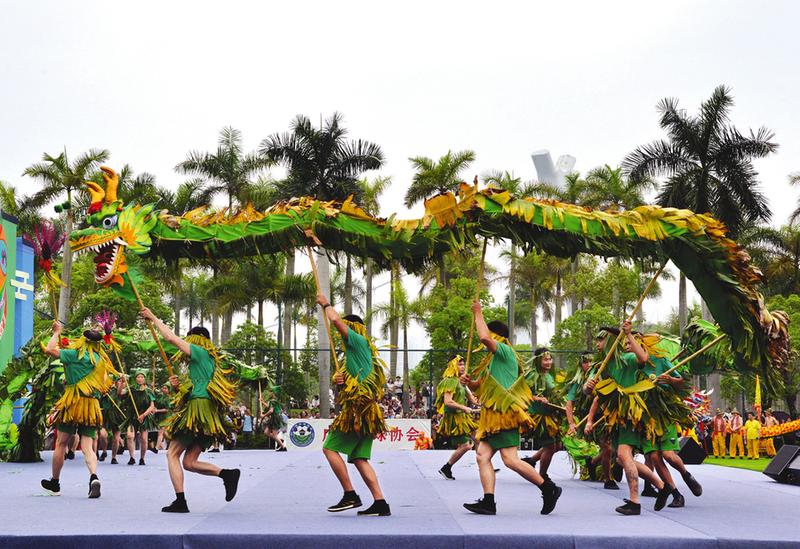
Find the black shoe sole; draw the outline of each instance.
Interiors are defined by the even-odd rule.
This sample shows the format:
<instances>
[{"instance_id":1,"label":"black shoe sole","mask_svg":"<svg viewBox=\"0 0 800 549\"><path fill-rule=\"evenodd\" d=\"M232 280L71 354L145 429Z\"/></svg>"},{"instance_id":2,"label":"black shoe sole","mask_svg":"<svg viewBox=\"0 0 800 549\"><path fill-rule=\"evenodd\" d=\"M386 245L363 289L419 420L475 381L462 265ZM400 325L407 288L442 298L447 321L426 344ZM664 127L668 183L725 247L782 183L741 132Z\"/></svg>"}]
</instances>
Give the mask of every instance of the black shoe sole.
<instances>
[{"instance_id":1,"label":"black shoe sole","mask_svg":"<svg viewBox=\"0 0 800 549\"><path fill-rule=\"evenodd\" d=\"M99 480L93 480L90 484L90 488L88 498L93 499L99 498L101 495L101 484Z\"/></svg>"},{"instance_id":2,"label":"black shoe sole","mask_svg":"<svg viewBox=\"0 0 800 549\"><path fill-rule=\"evenodd\" d=\"M689 488L691 492L695 497L699 497L702 495L703 491L702 487L697 480L692 477L688 477L692 479L690 481L684 480Z\"/></svg>"},{"instance_id":3,"label":"black shoe sole","mask_svg":"<svg viewBox=\"0 0 800 549\"><path fill-rule=\"evenodd\" d=\"M556 486L555 488L555 492L554 499L552 507L549 511L545 512L544 513L544 508L540 513L540 514L547 515L549 514L555 509L557 502L561 495L563 491L561 487Z\"/></svg>"},{"instance_id":4,"label":"black shoe sole","mask_svg":"<svg viewBox=\"0 0 800 549\"><path fill-rule=\"evenodd\" d=\"M483 515L496 515L496 510L491 510L479 507L472 507L467 504L463 504L464 508L473 513Z\"/></svg>"},{"instance_id":5,"label":"black shoe sole","mask_svg":"<svg viewBox=\"0 0 800 549\"><path fill-rule=\"evenodd\" d=\"M455 480L455 478L451 475L452 476L448 476L441 470L438 471L438 472L444 479L449 480Z\"/></svg>"},{"instance_id":6,"label":"black shoe sole","mask_svg":"<svg viewBox=\"0 0 800 549\"><path fill-rule=\"evenodd\" d=\"M171 510L166 507L163 507L161 511L165 513L188 513L191 512L187 509L175 510Z\"/></svg>"},{"instance_id":7,"label":"black shoe sole","mask_svg":"<svg viewBox=\"0 0 800 549\"><path fill-rule=\"evenodd\" d=\"M620 510L620 508L616 508L615 511L620 514L626 516L637 516L641 514L641 511L624 510Z\"/></svg>"},{"instance_id":8,"label":"black shoe sole","mask_svg":"<svg viewBox=\"0 0 800 549\"><path fill-rule=\"evenodd\" d=\"M668 505L666 506L669 508L682 508L685 506L685 502L679 502L677 505L675 501L674 501Z\"/></svg>"},{"instance_id":9,"label":"black shoe sole","mask_svg":"<svg viewBox=\"0 0 800 549\"><path fill-rule=\"evenodd\" d=\"M607 490L618 490L620 489L618 485L608 486L606 486L605 483L603 488Z\"/></svg>"},{"instance_id":10,"label":"black shoe sole","mask_svg":"<svg viewBox=\"0 0 800 549\"><path fill-rule=\"evenodd\" d=\"M333 513L340 512L348 510L357 508L362 506L362 502L358 502L342 507L337 507L333 506L328 508L327 511Z\"/></svg>"},{"instance_id":11,"label":"black shoe sole","mask_svg":"<svg viewBox=\"0 0 800 549\"><path fill-rule=\"evenodd\" d=\"M363 512L358 512L357 515L359 516L376 517L380 517L391 516L391 512L368 513Z\"/></svg>"}]
</instances>

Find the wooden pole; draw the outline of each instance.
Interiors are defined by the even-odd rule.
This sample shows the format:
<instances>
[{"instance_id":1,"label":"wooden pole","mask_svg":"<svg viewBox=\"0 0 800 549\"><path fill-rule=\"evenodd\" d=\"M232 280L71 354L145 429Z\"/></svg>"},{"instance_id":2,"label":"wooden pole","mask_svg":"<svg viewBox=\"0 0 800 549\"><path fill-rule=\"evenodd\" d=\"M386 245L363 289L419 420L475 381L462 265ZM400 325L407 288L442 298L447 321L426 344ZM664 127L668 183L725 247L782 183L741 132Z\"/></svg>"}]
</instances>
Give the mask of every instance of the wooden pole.
<instances>
[{"instance_id":1,"label":"wooden pole","mask_svg":"<svg viewBox=\"0 0 800 549\"><path fill-rule=\"evenodd\" d=\"M479 275L476 284L475 301L479 301L480 298L481 286L483 280L484 274L485 255L487 250L488 238L485 238L483 244L479 269ZM473 312L468 340L468 344L467 355L465 361L465 372L469 373L470 362L472 351L472 344L475 328L475 315Z\"/></svg>"},{"instance_id":2,"label":"wooden pole","mask_svg":"<svg viewBox=\"0 0 800 549\"><path fill-rule=\"evenodd\" d=\"M170 377L174 375L174 371L171 363L163 347L153 324L148 318L146 322L150 332L160 352L162 359L167 367L168 371ZM128 278L140 309L144 309L144 305L132 276L128 273Z\"/></svg>"},{"instance_id":3,"label":"wooden pole","mask_svg":"<svg viewBox=\"0 0 800 549\"><path fill-rule=\"evenodd\" d=\"M328 317L324 309L322 311L327 334L330 346L331 353L333 357L336 372L338 372L340 368L331 331ZM318 293L323 293L321 289L316 263L313 257L313 251L310 245L307 247L307 251L311 265L316 288Z\"/></svg>"},{"instance_id":4,"label":"wooden pole","mask_svg":"<svg viewBox=\"0 0 800 549\"><path fill-rule=\"evenodd\" d=\"M640 296L634 308L627 318L628 323L632 321L647 295L666 266L665 262L655 274ZM593 377L596 381L600 376L604 370L622 339L623 333L621 329L610 349L608 349L605 357L597 371Z\"/></svg>"},{"instance_id":5,"label":"wooden pole","mask_svg":"<svg viewBox=\"0 0 800 549\"><path fill-rule=\"evenodd\" d=\"M120 356L116 350L113 350L114 354L121 372L125 377L128 388L128 393L135 412L137 417L140 415L137 408L136 404L131 392L127 374L126 374L124 366Z\"/></svg>"}]
</instances>

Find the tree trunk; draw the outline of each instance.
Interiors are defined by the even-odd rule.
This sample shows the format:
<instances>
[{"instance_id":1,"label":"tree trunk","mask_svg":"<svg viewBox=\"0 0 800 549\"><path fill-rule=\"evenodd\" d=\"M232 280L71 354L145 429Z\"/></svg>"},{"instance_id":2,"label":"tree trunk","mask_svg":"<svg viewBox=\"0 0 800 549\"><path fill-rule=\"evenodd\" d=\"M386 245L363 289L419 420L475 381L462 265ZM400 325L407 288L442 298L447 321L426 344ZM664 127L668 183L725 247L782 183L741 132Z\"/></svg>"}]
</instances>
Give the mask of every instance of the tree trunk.
<instances>
[{"instance_id":1,"label":"tree trunk","mask_svg":"<svg viewBox=\"0 0 800 549\"><path fill-rule=\"evenodd\" d=\"M562 304L563 300L562 293L562 278L560 269L557 270L556 289L554 320L554 330L561 323L562 317ZM562 359L562 354L555 355L554 364L557 368L561 369L563 368Z\"/></svg>"},{"instance_id":2,"label":"tree trunk","mask_svg":"<svg viewBox=\"0 0 800 549\"><path fill-rule=\"evenodd\" d=\"M212 331L212 341L216 347L219 345L219 318L215 311L211 313Z\"/></svg>"},{"instance_id":3,"label":"tree trunk","mask_svg":"<svg viewBox=\"0 0 800 549\"><path fill-rule=\"evenodd\" d=\"M679 330L681 337L688 322L687 290L686 283L686 278L684 274L680 272L679 277L679 293L678 314Z\"/></svg>"},{"instance_id":4,"label":"tree trunk","mask_svg":"<svg viewBox=\"0 0 800 549\"><path fill-rule=\"evenodd\" d=\"M250 323L252 323L253 315L253 307L252 303L248 303L247 307L246 308L246 321Z\"/></svg>"},{"instance_id":5,"label":"tree trunk","mask_svg":"<svg viewBox=\"0 0 800 549\"><path fill-rule=\"evenodd\" d=\"M508 309L509 331L509 339L512 344L515 342L515 325L516 321L515 317L516 301L515 289L516 285L516 267L515 262L516 250L516 246L512 244L510 250L511 257L508 281Z\"/></svg>"},{"instance_id":6,"label":"tree trunk","mask_svg":"<svg viewBox=\"0 0 800 549\"><path fill-rule=\"evenodd\" d=\"M220 339L222 345L224 345L230 338L232 330L233 314L234 314L233 310L229 309L224 313L223 318L222 327L222 331Z\"/></svg>"},{"instance_id":7,"label":"tree trunk","mask_svg":"<svg viewBox=\"0 0 800 549\"><path fill-rule=\"evenodd\" d=\"M395 298L395 288L397 283L396 268L394 262L391 267L390 290L390 315L388 320L390 324L389 328L390 340L390 376L393 380L396 376L397 368L397 352L399 336L397 317L397 304Z\"/></svg>"},{"instance_id":8,"label":"tree trunk","mask_svg":"<svg viewBox=\"0 0 800 549\"><path fill-rule=\"evenodd\" d=\"M320 418L329 418L331 406L330 395L330 384L331 370L330 353L336 351L330 349L330 344L327 334L326 323L323 309L317 306L318 328L318 349L320 413ZM316 259L320 288L323 293L330 294L330 281L329 262L324 250L320 250L317 254Z\"/></svg>"},{"instance_id":9,"label":"tree trunk","mask_svg":"<svg viewBox=\"0 0 800 549\"><path fill-rule=\"evenodd\" d=\"M69 238L66 238L63 248L61 278L65 285L60 290L58 305L58 320L64 325L66 325L69 317L71 290L72 252L70 247ZM70 208L66 213L66 221L65 230L67 237L71 234L73 227L73 210ZM68 201L71 201L70 193L68 193Z\"/></svg>"},{"instance_id":10,"label":"tree trunk","mask_svg":"<svg viewBox=\"0 0 800 549\"><path fill-rule=\"evenodd\" d=\"M572 286L575 287L574 279L577 274L579 267L579 256L576 255L570 264L570 271L573 278ZM578 300L575 294L574 288L570 297L570 317L576 314L578 307Z\"/></svg>"},{"instance_id":11,"label":"tree trunk","mask_svg":"<svg viewBox=\"0 0 800 549\"><path fill-rule=\"evenodd\" d=\"M704 299L701 298L701 315L703 319L709 322L714 322L713 316Z\"/></svg>"},{"instance_id":12,"label":"tree trunk","mask_svg":"<svg viewBox=\"0 0 800 549\"><path fill-rule=\"evenodd\" d=\"M181 327L182 296L182 290L179 281L175 284L177 284L174 294L174 314L175 318L174 323L174 333L181 337L182 332Z\"/></svg>"},{"instance_id":13,"label":"tree trunk","mask_svg":"<svg viewBox=\"0 0 800 549\"><path fill-rule=\"evenodd\" d=\"M530 302L531 312L530 325L529 332L530 330L531 347L532 351L536 349L538 345L537 332L537 317L536 319L537 307L536 305L537 301L535 291L532 287L530 290L531 294Z\"/></svg>"},{"instance_id":14,"label":"tree trunk","mask_svg":"<svg viewBox=\"0 0 800 549\"><path fill-rule=\"evenodd\" d=\"M409 396L409 365L408 342L407 326L403 326L403 397L402 404L404 415L408 417L410 407L409 403L410 401Z\"/></svg>"},{"instance_id":15,"label":"tree trunk","mask_svg":"<svg viewBox=\"0 0 800 549\"><path fill-rule=\"evenodd\" d=\"M371 258L367 258L366 261L365 271L366 289L364 319L370 316L372 309L373 274L373 266ZM368 337L371 338L372 334L371 328L372 322L369 322L366 327Z\"/></svg>"},{"instance_id":16,"label":"tree trunk","mask_svg":"<svg viewBox=\"0 0 800 549\"><path fill-rule=\"evenodd\" d=\"M290 348L292 326L292 319L296 305L285 303L285 307L283 313L283 348ZM286 273L287 278L295 275L295 255L294 251L287 253Z\"/></svg>"},{"instance_id":17,"label":"tree trunk","mask_svg":"<svg viewBox=\"0 0 800 549\"><path fill-rule=\"evenodd\" d=\"M259 299L257 303L257 321L259 326L263 328L264 326L264 300Z\"/></svg>"},{"instance_id":18,"label":"tree trunk","mask_svg":"<svg viewBox=\"0 0 800 549\"><path fill-rule=\"evenodd\" d=\"M344 308L344 314L347 315L352 314L353 296L353 289L352 270L351 257L348 253L346 256L345 283Z\"/></svg>"}]
</instances>

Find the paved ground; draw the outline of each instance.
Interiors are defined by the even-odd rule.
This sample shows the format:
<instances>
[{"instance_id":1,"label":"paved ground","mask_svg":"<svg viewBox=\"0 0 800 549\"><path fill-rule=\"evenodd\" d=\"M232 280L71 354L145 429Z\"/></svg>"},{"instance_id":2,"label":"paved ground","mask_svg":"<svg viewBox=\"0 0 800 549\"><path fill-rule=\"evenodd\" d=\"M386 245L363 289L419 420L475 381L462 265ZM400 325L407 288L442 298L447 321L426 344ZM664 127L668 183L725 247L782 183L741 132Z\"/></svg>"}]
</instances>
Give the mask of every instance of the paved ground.
<instances>
[{"instance_id":1,"label":"paved ground","mask_svg":"<svg viewBox=\"0 0 800 549\"><path fill-rule=\"evenodd\" d=\"M800 523L795 523L800 487L778 484L758 472L707 465L689 467L706 489L702 498L693 498L686 488L687 507L652 512L652 499L643 499L643 515L625 518L614 512L625 492L605 492L600 484L575 481L565 453L558 454L550 475L565 491L554 514L541 517L539 491L505 468L498 474L497 517L473 516L460 506L482 495L475 465L469 453L454 469L455 481L445 481L436 472L449 455L445 452L379 452L373 460L394 515L388 518L355 517L355 512L329 514L324 510L342 495L321 454L314 452L226 451L204 456L224 467L241 467L242 476L239 494L233 502L226 504L220 479L188 474L186 492L191 514L178 516L159 513L173 498L163 454L149 454L147 467L100 464L99 474L104 486L101 500L86 500L87 474L80 456L68 463L62 475L62 497L44 497L37 483L49 473L50 453L44 453L44 464L0 464L0 484L5 503L0 524L0 547L28 547L57 543L59 548L105 546L112 540L116 547L184 547L336 547L361 548L409 546L442 548L493 547L657 547L800 547ZM370 497L359 479L355 484L366 504Z\"/></svg>"}]
</instances>

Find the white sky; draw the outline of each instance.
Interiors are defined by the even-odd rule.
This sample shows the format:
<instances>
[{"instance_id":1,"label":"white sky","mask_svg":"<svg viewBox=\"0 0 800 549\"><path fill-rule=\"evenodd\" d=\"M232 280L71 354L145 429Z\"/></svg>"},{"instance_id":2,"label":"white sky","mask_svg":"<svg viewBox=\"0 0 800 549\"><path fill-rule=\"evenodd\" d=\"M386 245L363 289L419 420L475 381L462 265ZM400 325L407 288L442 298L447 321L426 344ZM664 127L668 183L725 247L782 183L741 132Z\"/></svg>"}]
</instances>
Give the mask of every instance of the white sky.
<instances>
[{"instance_id":1,"label":"white sky","mask_svg":"<svg viewBox=\"0 0 800 549\"><path fill-rule=\"evenodd\" d=\"M615 165L636 146L662 136L657 124L656 102L666 96L676 97L692 113L719 83L732 87L736 101L732 120L742 130L764 125L775 131L779 153L755 164L774 211L774 223L783 223L799 195L787 185L787 174L800 170L797 95L800 85L797 38L800 5L789 0L764 3L721 1L512 3L508 2L253 2L146 1L133 3L0 0L0 178L30 192L37 185L20 174L45 151L56 154L65 147L72 156L93 146L111 150L111 165L154 173L162 185L175 186L184 179L172 170L190 149L214 150L219 129L230 124L243 132L247 149L254 149L268 134L285 130L298 112L315 120L339 110L352 136L380 143L388 160L381 174L393 176L395 183L383 199L383 212L420 216L422 205L407 213L401 203L412 173L407 157L421 155L437 158L449 150L473 149L478 159L467 179L492 169L510 170L527 180L535 176L529 153L547 147L555 158L566 153L577 157L576 169L584 172L603 163ZM666 285L662 300L645 302L649 319L665 319L676 300L676 286ZM422 332L411 334L414 347L426 345ZM553 327L545 326L539 340L549 338Z\"/></svg>"}]
</instances>

